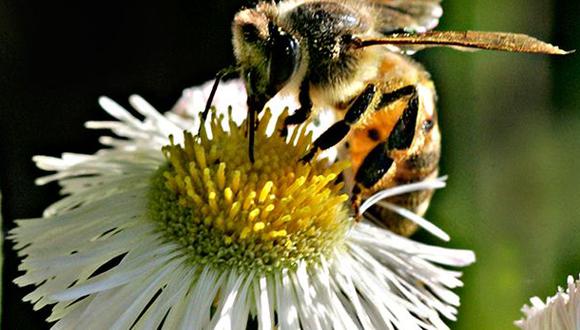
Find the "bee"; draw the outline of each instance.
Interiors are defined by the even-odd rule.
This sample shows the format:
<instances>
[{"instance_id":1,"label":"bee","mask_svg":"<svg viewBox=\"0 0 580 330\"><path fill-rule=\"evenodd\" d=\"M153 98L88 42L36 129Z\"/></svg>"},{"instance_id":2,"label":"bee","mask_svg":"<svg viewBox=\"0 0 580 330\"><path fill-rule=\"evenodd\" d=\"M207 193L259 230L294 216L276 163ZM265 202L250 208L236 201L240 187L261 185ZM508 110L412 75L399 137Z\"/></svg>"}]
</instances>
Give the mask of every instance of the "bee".
<instances>
[{"instance_id":1,"label":"bee","mask_svg":"<svg viewBox=\"0 0 580 330\"><path fill-rule=\"evenodd\" d=\"M247 90L249 150L250 161L254 161L254 132L259 114L268 100L280 93L296 95L301 106L284 120L285 127L280 133L286 135L288 126L304 123L320 108L331 108L338 120L317 138L302 160L308 162L320 151L340 144L340 154L352 163L352 172L346 174L345 180L351 191L353 209L357 211L364 199L383 189L436 176L440 155L440 132L437 119L435 87L428 72L407 55L426 47L443 46L464 49L480 49L549 54L566 54L561 49L525 35L495 32L478 32L434 31L443 12L438 0L286 0L278 3L261 1L253 8L242 9L235 15L232 25L234 52L237 64L234 70L240 73ZM388 210L375 206L368 211L394 232L409 236L416 230L414 225ZM421 191L400 196L390 201L421 215L426 211L433 191ZM227 71L218 74L202 118L206 116L220 79Z\"/></svg>"}]
</instances>

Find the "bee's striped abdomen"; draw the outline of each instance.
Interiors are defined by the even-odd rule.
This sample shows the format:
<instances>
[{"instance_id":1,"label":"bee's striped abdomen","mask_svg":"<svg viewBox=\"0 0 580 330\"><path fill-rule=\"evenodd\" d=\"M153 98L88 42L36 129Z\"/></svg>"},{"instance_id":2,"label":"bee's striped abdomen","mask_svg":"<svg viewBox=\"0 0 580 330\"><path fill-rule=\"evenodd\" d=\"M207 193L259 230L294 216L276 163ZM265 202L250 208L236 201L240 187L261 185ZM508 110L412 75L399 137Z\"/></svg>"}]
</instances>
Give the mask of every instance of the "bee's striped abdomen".
<instances>
[{"instance_id":1,"label":"bee's striped abdomen","mask_svg":"<svg viewBox=\"0 0 580 330\"><path fill-rule=\"evenodd\" d=\"M440 152L440 134L435 111L435 92L431 82L426 75L412 74L404 77L390 75L386 81L380 81L382 96L381 101L375 111L367 115L364 121L353 130L343 148L342 154L347 156L352 164L352 172L346 182L353 186L353 200L355 204L381 190L403 184L420 181L437 175ZM394 232L404 235L411 235L416 229L416 224L387 209L375 204L368 213ZM433 191L420 191L386 199L385 201L408 209L419 215L423 215L426 211L432 196ZM421 67L414 66L415 72Z\"/></svg>"}]
</instances>

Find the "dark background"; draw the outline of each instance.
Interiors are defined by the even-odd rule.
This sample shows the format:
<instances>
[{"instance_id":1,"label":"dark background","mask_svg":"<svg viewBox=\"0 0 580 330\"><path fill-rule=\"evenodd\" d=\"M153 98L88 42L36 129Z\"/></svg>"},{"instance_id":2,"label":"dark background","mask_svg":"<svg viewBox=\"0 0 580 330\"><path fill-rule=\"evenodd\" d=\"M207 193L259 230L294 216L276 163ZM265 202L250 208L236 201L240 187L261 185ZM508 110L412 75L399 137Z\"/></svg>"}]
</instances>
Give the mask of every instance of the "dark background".
<instances>
[{"instance_id":1,"label":"dark background","mask_svg":"<svg viewBox=\"0 0 580 330\"><path fill-rule=\"evenodd\" d=\"M580 62L577 55L558 57L488 53L460 53L449 50L428 50L417 56L432 73L440 95L439 109L444 142L442 172L450 175L449 187L436 195L429 216L452 235L450 246L474 249L479 261L465 271L465 288L461 290L462 304L458 322L450 326L462 329L506 329L520 316L519 308L533 295L546 296L555 292L556 286L564 284L566 275L580 273L580 194L578 190L580 183ZM98 133L84 129L84 121L108 118L96 103L99 96L108 95L124 106L130 93L138 93L161 111L169 110L181 94L183 88L201 83L211 78L215 72L233 62L230 41L230 26L233 15L244 3L240 1L165 1L150 5L136 1L56 1L0 0L0 184L5 232L13 227L13 219L38 217L46 206L58 198L56 185L36 187L33 179L44 174L33 166L30 158L36 154L57 155L64 151L90 153L96 151ZM525 32L569 49L580 48L580 3L576 0L447 0L443 3L445 14L440 29L471 29ZM35 329L47 327L43 320L49 311L33 312L30 304L21 302L21 298L32 289L18 289L10 281L17 276L17 261L9 243L4 243L2 325L4 329Z\"/></svg>"}]
</instances>

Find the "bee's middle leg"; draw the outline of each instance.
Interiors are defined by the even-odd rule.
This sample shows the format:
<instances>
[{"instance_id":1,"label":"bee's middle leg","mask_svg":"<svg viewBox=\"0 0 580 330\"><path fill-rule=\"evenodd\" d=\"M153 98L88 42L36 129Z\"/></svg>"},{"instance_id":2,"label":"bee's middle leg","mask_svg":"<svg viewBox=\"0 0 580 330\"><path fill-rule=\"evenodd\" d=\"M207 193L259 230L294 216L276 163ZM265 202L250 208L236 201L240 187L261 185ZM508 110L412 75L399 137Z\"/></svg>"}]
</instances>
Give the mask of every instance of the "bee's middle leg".
<instances>
[{"instance_id":1,"label":"bee's middle leg","mask_svg":"<svg viewBox=\"0 0 580 330\"><path fill-rule=\"evenodd\" d=\"M367 110L374 108L377 103L378 95L377 87L373 84L369 84L364 90L356 99L345 114L344 119L337 122L320 135L313 143L311 148L306 155L301 158L302 161L309 162L319 150L324 150L334 146L344 139L349 132L352 126L356 124Z\"/></svg>"}]
</instances>

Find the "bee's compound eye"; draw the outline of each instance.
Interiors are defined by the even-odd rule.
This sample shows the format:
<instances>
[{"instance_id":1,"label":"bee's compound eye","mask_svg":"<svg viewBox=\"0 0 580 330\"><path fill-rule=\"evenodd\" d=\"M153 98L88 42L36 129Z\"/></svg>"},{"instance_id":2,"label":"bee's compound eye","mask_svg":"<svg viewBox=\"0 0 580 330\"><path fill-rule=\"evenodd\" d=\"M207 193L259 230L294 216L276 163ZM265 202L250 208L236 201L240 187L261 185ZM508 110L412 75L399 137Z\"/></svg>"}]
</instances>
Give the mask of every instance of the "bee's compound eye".
<instances>
[{"instance_id":1,"label":"bee's compound eye","mask_svg":"<svg viewBox=\"0 0 580 330\"><path fill-rule=\"evenodd\" d=\"M299 45L294 37L276 28L271 35L269 67L269 89L274 93L280 90L296 70L300 55L299 50Z\"/></svg>"}]
</instances>

